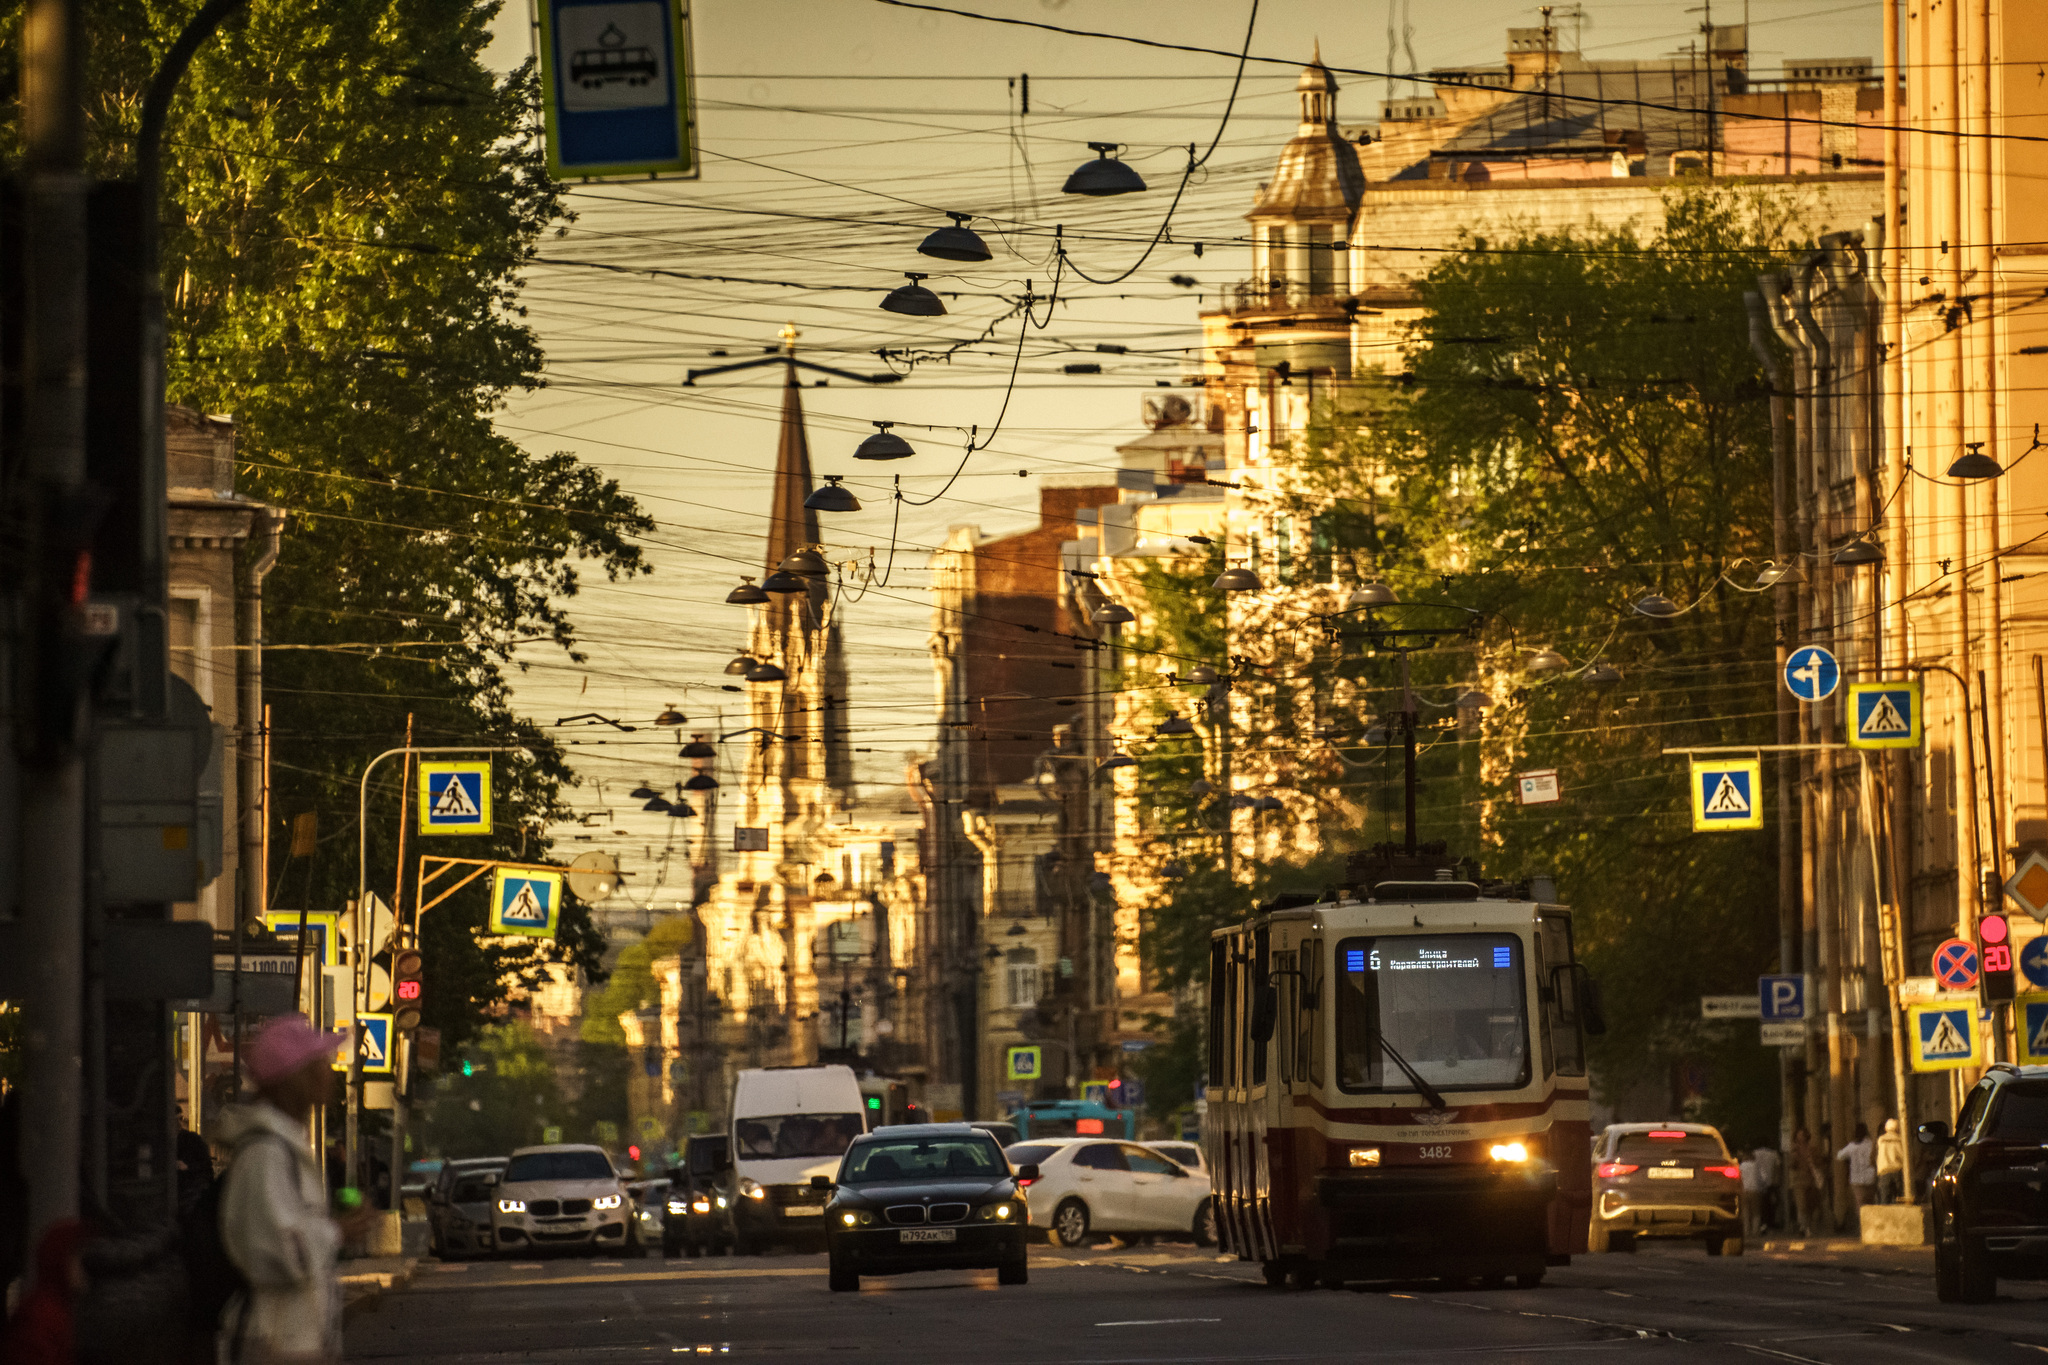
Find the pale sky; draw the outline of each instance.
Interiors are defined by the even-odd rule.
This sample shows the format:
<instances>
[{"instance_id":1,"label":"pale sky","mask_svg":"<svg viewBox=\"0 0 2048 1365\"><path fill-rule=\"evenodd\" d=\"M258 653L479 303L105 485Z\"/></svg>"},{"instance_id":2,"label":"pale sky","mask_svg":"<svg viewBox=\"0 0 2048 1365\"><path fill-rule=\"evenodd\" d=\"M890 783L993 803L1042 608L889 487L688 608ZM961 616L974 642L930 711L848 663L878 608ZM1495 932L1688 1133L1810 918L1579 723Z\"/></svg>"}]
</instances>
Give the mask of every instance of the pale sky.
<instances>
[{"instance_id":1,"label":"pale sky","mask_svg":"<svg viewBox=\"0 0 2048 1365\"><path fill-rule=\"evenodd\" d=\"M620 857L634 901L670 911L687 880L679 861L662 889L663 845L699 835L699 823L641 813L625 792L643 779L659 789L687 774L669 735L645 727L670 702L706 731L743 705L721 668L746 639L746 609L722 603L742 573L758 575L780 396L779 366L682 387L684 371L757 356L793 320L808 358L863 373L881 370L874 348L941 345L976 337L1030 278L1042 295L1052 274L1046 227L1066 225L1072 261L1096 277L1125 271L1165 216L1189 141L1208 146L1228 98L1234 60L1024 29L859 0L703 0L691 8L704 169L700 180L575 186L568 198L579 220L542 252L566 260L785 283L691 281L546 264L532 270L524 300L547 354L548 388L511 406L499 428L536 451L569 450L618 478L660 525L645 545L655 573L624 585L592 581L571 607L590 663L577 667L550 646L528 646L515 703L540 724L591 710L644 727L630 736L598 727L562 729L584 784L569 797L593 822L557 832L559 853L602 848ZM909 819L900 780L905 754L930 751L934 712L926 560L951 526L970 523L993 535L1033 524L1039 474L1112 469L1114 446L1141 434L1140 403L1193 358L1202 293L1250 275L1241 217L1295 124L1295 68L1250 63L1221 147L1189 184L1166 243L1125 283L1102 288L1070 280L1052 325L1026 337L1018 385L996 440L935 503L902 509L890 579L843 606L864 819ZM918 499L937 494L958 462L967 427L996 421L1019 331L1011 321L989 342L886 387L833 383L803 391L816 474L845 474L865 510L823 520L829 558L890 554L889 475ZM1252 53L1304 61L1317 40L1332 67L1387 68L1391 2L1399 70L1502 60L1506 28L1540 24L1536 6L1504 0L1263 1ZM1232 51L1244 45L1246 0L953 0L957 8ZM1878 56L1878 4L1753 0L1752 71L1803 58ZM1680 0L1586 4L1585 55L1653 58L1681 51L1701 20ZM1105 201L1058 193L1091 140L1123 142L1151 190ZM949 266L914 252L947 209L994 216L1010 238L979 222L997 257L982 267ZM933 273L932 288L965 292L944 319L903 319L875 306L907 269ZM873 419L896 420L919 456L883 467L849 459ZM1339 119L1374 119L1385 82L1340 74ZM512 0L490 59L508 67L531 51L525 5ZM1100 360L1102 376L1063 376L1061 364ZM1020 116L1016 78L1029 73L1031 112ZM1744 6L1722 4L1714 21L1740 22ZM1127 356L1095 354L1102 342L1128 346Z\"/></svg>"}]
</instances>

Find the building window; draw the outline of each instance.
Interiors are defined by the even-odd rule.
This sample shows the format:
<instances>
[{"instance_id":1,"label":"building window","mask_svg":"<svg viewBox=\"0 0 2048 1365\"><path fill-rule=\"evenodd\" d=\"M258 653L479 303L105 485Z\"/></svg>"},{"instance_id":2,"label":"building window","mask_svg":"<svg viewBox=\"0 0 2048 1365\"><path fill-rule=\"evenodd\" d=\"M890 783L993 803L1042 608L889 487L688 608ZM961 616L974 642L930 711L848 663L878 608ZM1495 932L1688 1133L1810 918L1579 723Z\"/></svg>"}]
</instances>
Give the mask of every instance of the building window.
<instances>
[{"instance_id":1,"label":"building window","mask_svg":"<svg viewBox=\"0 0 2048 1365\"><path fill-rule=\"evenodd\" d=\"M1329 226L1317 225L1310 228L1308 244L1309 293L1314 296L1327 296L1332 294L1336 268L1341 254L1331 249L1335 231Z\"/></svg>"},{"instance_id":2,"label":"building window","mask_svg":"<svg viewBox=\"0 0 2048 1365\"><path fill-rule=\"evenodd\" d=\"M1264 230L1265 256L1265 273L1269 289L1275 292L1284 292L1288 278L1287 249L1284 229L1277 227L1269 227Z\"/></svg>"},{"instance_id":3,"label":"building window","mask_svg":"<svg viewBox=\"0 0 2048 1365\"><path fill-rule=\"evenodd\" d=\"M1283 514L1274 516L1272 524L1276 579L1283 584L1292 584L1294 580L1294 568L1291 519Z\"/></svg>"},{"instance_id":4,"label":"building window","mask_svg":"<svg viewBox=\"0 0 2048 1365\"><path fill-rule=\"evenodd\" d=\"M1039 997L1041 978L1037 950L1029 947L1009 950L1006 960L1006 1003L1009 1007L1020 1008L1035 1006Z\"/></svg>"}]
</instances>

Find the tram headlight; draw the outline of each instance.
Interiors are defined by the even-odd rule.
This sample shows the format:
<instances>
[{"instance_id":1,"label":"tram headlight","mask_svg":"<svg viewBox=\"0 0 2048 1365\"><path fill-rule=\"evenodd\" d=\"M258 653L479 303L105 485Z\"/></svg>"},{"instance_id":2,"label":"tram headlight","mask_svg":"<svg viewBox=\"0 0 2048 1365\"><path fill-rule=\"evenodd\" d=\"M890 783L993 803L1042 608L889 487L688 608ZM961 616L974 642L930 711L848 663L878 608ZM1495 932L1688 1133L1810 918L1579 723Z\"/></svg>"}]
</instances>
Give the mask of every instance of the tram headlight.
<instances>
[{"instance_id":1,"label":"tram headlight","mask_svg":"<svg viewBox=\"0 0 2048 1365\"><path fill-rule=\"evenodd\" d=\"M1349 1152L1349 1165L1354 1168L1363 1168L1378 1167L1381 1162L1381 1150L1376 1147L1352 1147Z\"/></svg>"},{"instance_id":2,"label":"tram headlight","mask_svg":"<svg viewBox=\"0 0 2048 1365\"><path fill-rule=\"evenodd\" d=\"M1497 1162L1520 1163L1528 1160L1528 1149L1520 1141L1493 1145L1490 1149L1490 1157Z\"/></svg>"}]
</instances>

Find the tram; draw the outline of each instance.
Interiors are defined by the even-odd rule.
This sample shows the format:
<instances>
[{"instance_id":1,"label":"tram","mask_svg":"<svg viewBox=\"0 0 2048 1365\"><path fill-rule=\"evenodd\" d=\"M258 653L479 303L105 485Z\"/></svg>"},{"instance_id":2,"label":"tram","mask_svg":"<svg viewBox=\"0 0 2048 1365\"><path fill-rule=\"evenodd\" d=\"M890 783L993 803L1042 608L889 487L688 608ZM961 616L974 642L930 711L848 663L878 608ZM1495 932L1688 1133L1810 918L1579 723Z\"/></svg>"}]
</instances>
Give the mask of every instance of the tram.
<instances>
[{"instance_id":1,"label":"tram","mask_svg":"<svg viewBox=\"0 0 2048 1365\"><path fill-rule=\"evenodd\" d=\"M1352 860L1351 885L1326 894L1278 896L1244 922L1215 931L1211 942L1207 1087L1203 1127L1220 1243L1240 1259L1261 1262L1267 1282L1298 1287L1371 1279L1471 1279L1529 1287L1586 1248L1591 1192L1589 1109L1584 1037L1602 1031L1597 990L1575 958L1571 915L1548 887L1481 882L1437 845L1409 854L1385 848Z\"/></svg>"}]
</instances>

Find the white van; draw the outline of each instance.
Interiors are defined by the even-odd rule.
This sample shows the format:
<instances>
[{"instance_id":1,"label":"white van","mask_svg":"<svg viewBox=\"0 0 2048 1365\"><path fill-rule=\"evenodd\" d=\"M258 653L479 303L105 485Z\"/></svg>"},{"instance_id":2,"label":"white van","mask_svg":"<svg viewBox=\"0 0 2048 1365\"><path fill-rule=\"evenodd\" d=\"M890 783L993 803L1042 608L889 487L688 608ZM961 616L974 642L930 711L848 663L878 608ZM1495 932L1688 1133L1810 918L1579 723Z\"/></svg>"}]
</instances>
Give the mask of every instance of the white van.
<instances>
[{"instance_id":1,"label":"white van","mask_svg":"<svg viewBox=\"0 0 2048 1365\"><path fill-rule=\"evenodd\" d=\"M844 1152L867 1128L863 1095L853 1071L844 1065L747 1069L737 1074L731 1107L731 1167L724 1177L733 1223L732 1243L737 1254L756 1252L777 1241L823 1242L824 1210L830 1191L811 1188L812 1176L835 1177Z\"/></svg>"}]
</instances>

